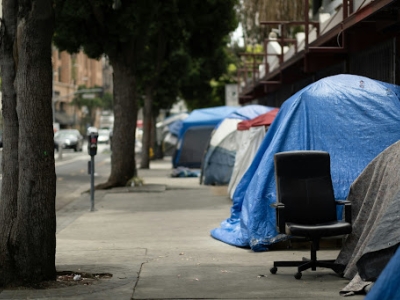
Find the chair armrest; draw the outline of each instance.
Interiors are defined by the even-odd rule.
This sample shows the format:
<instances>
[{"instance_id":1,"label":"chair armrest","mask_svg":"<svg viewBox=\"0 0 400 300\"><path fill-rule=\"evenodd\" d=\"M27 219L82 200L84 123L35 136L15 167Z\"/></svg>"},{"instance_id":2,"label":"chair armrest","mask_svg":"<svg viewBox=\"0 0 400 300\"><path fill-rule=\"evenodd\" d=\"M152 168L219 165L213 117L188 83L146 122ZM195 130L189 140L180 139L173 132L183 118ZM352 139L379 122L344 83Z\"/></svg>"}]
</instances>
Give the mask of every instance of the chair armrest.
<instances>
[{"instance_id":1,"label":"chair armrest","mask_svg":"<svg viewBox=\"0 0 400 300\"><path fill-rule=\"evenodd\" d=\"M276 209L276 224L278 232L281 233L285 234L285 217L284 213L285 205L282 203L277 202L277 203L270 204L270 206Z\"/></svg>"},{"instance_id":2,"label":"chair armrest","mask_svg":"<svg viewBox=\"0 0 400 300\"><path fill-rule=\"evenodd\" d=\"M344 205L344 216L345 222L352 223L352 217L351 206L351 202L347 200L337 200L335 201L337 205Z\"/></svg>"},{"instance_id":3,"label":"chair armrest","mask_svg":"<svg viewBox=\"0 0 400 300\"><path fill-rule=\"evenodd\" d=\"M344 205L348 203L349 204L351 204L351 202L347 200L335 200L336 204L339 205Z\"/></svg>"},{"instance_id":4,"label":"chair armrest","mask_svg":"<svg viewBox=\"0 0 400 300\"><path fill-rule=\"evenodd\" d=\"M275 202L275 203L270 204L270 206L277 209L278 208L283 207L284 209L285 205L284 204L279 202Z\"/></svg>"}]
</instances>

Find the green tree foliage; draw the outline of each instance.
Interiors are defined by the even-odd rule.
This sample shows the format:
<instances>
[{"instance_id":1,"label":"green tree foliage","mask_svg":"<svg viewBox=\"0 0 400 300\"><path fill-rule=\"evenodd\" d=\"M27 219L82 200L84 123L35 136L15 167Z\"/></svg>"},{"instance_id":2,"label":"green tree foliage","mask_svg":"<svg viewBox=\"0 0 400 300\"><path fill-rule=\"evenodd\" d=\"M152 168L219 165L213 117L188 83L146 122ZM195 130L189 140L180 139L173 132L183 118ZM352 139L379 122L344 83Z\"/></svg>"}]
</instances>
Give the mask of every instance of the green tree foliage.
<instances>
[{"instance_id":1,"label":"green tree foliage","mask_svg":"<svg viewBox=\"0 0 400 300\"><path fill-rule=\"evenodd\" d=\"M226 69L226 59L224 53L229 33L235 29L237 25L234 7L236 1L232 0L218 1L213 0L201 1L176 1L174 5L166 5L160 9L160 16L154 27L154 33L149 40L149 45L146 49L145 59L148 60L140 77L140 84L145 97L144 110L144 127L143 146L141 168L149 168L148 150L151 146L151 129L154 122L154 104L159 108L168 108L177 98L179 89L187 102L192 102L197 100L191 92L197 90L197 93L208 93L201 97L206 107L212 98L212 89L210 85L210 80L219 77ZM200 85L193 85L191 79L196 80ZM196 71L192 72L193 66L197 67ZM190 89L183 87L189 85ZM192 73L195 77L191 78Z\"/></svg>"},{"instance_id":2,"label":"green tree foliage","mask_svg":"<svg viewBox=\"0 0 400 300\"><path fill-rule=\"evenodd\" d=\"M96 109L100 108L105 110L112 109L112 95L108 94L103 94L103 92L91 92L91 89L89 89L84 85L78 86L78 90L71 103L77 107L81 109L85 107L87 111L83 117L81 121L81 130L84 130L87 124L94 124L96 116ZM94 89L99 89L101 88L95 85Z\"/></svg>"},{"instance_id":3,"label":"green tree foliage","mask_svg":"<svg viewBox=\"0 0 400 300\"><path fill-rule=\"evenodd\" d=\"M98 58L103 54L109 55L117 54L131 44L136 44L137 53L134 63L139 86L138 91L144 92L144 85L159 80L161 73L163 82L159 84L163 90L171 86L172 103L176 99L182 79L184 79L185 91L197 89L197 93L202 93L208 97L211 93L210 80L217 78L226 71L226 56L224 52L228 41L227 36L237 27L236 10L237 0L157 1L119 1L119 10L112 9L114 1L110 0L55 0L57 25L54 40L55 44L61 49L73 53L78 52L82 47L86 54L93 58ZM186 92L188 101L192 100L191 93ZM192 83L192 79L202 84L196 85ZM207 93L202 92L206 86Z\"/></svg>"},{"instance_id":4,"label":"green tree foliage","mask_svg":"<svg viewBox=\"0 0 400 300\"><path fill-rule=\"evenodd\" d=\"M175 3L175 1L135 0L137 1L124 0L120 1L104 0L55 0L56 24L56 33L54 37L54 42L59 49L74 53L82 49L90 58L98 58L104 54L108 57L114 72L114 84L113 107L115 117L113 135L111 174L107 182L98 188L106 188L125 185L127 181L137 174L135 159L135 135L138 105L137 99L139 79L143 75L149 60L146 60L146 54L149 50L149 41L157 30L157 22L160 17L158 13L165 3Z\"/></svg>"},{"instance_id":5,"label":"green tree foliage","mask_svg":"<svg viewBox=\"0 0 400 300\"><path fill-rule=\"evenodd\" d=\"M121 161L118 169L123 169L130 165L132 160L123 162L121 157L131 155L132 149L117 150L117 144L126 142L126 136L133 136L133 132L121 132L130 127L135 128L136 114L132 109L137 110L138 97L143 95L145 116L152 116L153 102L160 108L168 107L174 102L182 88L182 84L192 86L186 94L188 100L194 100L193 95L200 94L202 99L209 99L211 94L210 79L219 77L226 69L222 48L227 44L225 38L237 25L234 7L236 0L173 0L169 1L143 0L123 0L119 1L105 0L55 0L56 20L56 34L53 41L59 48L73 53L83 49L91 58L98 58L103 54L107 54L114 71L114 109L115 119L113 140L115 144L112 160L112 173L106 186L122 185L136 173L136 169L122 173L113 165L116 160ZM150 123L145 120L145 135ZM146 156L146 144L143 151ZM196 81L200 85L192 85ZM127 105L133 106L130 110ZM190 68L196 68L195 72Z\"/></svg>"},{"instance_id":6,"label":"green tree foliage","mask_svg":"<svg viewBox=\"0 0 400 300\"><path fill-rule=\"evenodd\" d=\"M102 96L94 93L93 94L94 97L89 98L85 96L88 93L79 93L80 89L81 90L87 89L87 87L83 85L78 87L78 93L77 93L72 101L72 104L77 106L77 107L81 108L85 105L90 111L94 108L101 108L104 106Z\"/></svg>"},{"instance_id":7,"label":"green tree foliage","mask_svg":"<svg viewBox=\"0 0 400 300\"><path fill-rule=\"evenodd\" d=\"M217 81L224 74L226 74L230 59L226 50L229 40L229 33L235 30L238 24L236 16L236 9L237 1L212 1L216 4L210 11L204 3L199 9L199 14L194 15L192 20L197 24L196 30L192 36L191 42L192 46L190 52L191 61L188 75L184 79L181 90L183 99L185 99L189 108L196 108L223 105L224 102L213 96L215 93L214 88L216 87L211 84L212 80Z\"/></svg>"}]
</instances>

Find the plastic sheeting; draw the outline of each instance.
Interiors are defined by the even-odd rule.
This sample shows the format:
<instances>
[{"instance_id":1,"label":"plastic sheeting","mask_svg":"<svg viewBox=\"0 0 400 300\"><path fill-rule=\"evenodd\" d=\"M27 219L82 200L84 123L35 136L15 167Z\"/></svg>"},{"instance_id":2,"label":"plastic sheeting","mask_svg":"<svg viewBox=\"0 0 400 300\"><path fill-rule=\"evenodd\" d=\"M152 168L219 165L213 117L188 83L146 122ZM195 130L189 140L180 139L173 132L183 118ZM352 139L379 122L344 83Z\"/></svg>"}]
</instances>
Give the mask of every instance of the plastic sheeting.
<instances>
[{"instance_id":1,"label":"plastic sheeting","mask_svg":"<svg viewBox=\"0 0 400 300\"><path fill-rule=\"evenodd\" d=\"M256 127L252 127L248 130L238 131L236 138L237 150L233 169L231 177L228 186L228 193L231 199L233 199L233 195L235 191L237 186L248 168L251 164L265 136L266 131L264 126L260 126Z\"/></svg>"},{"instance_id":2,"label":"plastic sheeting","mask_svg":"<svg viewBox=\"0 0 400 300\"><path fill-rule=\"evenodd\" d=\"M346 239L336 261L341 264L346 265L343 276L351 280L340 293L359 292L377 278L396 250L400 242L400 224L399 220L400 212L400 140L383 151L374 159L368 165L351 185L348 199L352 204L352 217L353 231Z\"/></svg>"},{"instance_id":3,"label":"plastic sheeting","mask_svg":"<svg viewBox=\"0 0 400 300\"><path fill-rule=\"evenodd\" d=\"M256 153L264 138L266 131L266 127L272 123L280 109L276 108L251 120L241 121L237 126L238 132L236 141L238 150L236 154L234 166L231 178L228 185L228 193L231 199L232 199L237 186L246 171L250 165Z\"/></svg>"},{"instance_id":4,"label":"plastic sheeting","mask_svg":"<svg viewBox=\"0 0 400 300\"><path fill-rule=\"evenodd\" d=\"M249 120L274 109L275 108L259 105L249 105L237 109L237 110L226 117L218 126L211 138L210 143L205 156L203 164L203 175L204 179L201 181L206 185L227 185L230 180L234 166L237 148L236 138L237 130L237 124L242 121Z\"/></svg>"},{"instance_id":5,"label":"plastic sheeting","mask_svg":"<svg viewBox=\"0 0 400 300\"><path fill-rule=\"evenodd\" d=\"M167 156L173 155L175 151L177 145L179 132L182 126L183 119L187 118L188 114L186 113L181 113L171 116L156 124L157 139L157 143L162 146L163 150L163 154Z\"/></svg>"},{"instance_id":6,"label":"plastic sheeting","mask_svg":"<svg viewBox=\"0 0 400 300\"><path fill-rule=\"evenodd\" d=\"M370 291L366 296L365 300L387 300L400 299L400 271L399 273L400 265L400 248L398 248L394 256L390 260L380 275Z\"/></svg>"},{"instance_id":7,"label":"plastic sheeting","mask_svg":"<svg viewBox=\"0 0 400 300\"><path fill-rule=\"evenodd\" d=\"M238 130L248 130L252 127L263 126L267 126L271 124L275 118L279 110L280 109L276 108L272 110L253 119L240 122L237 127Z\"/></svg>"},{"instance_id":8,"label":"plastic sheeting","mask_svg":"<svg viewBox=\"0 0 400 300\"><path fill-rule=\"evenodd\" d=\"M298 150L320 150L329 152L331 157L331 172L336 199L346 199L351 184L371 160L387 147L400 139L400 104L399 99L400 87L377 81L365 77L350 75L338 75L322 79L304 88L285 101L265 137L252 163L235 190L230 218L221 222L220 227L210 231L213 237L226 243L238 246L250 246L253 251L265 251L272 244L280 240L275 227L275 210L269 206L276 201L276 192L273 159L275 153L283 151Z\"/></svg>"}]
</instances>

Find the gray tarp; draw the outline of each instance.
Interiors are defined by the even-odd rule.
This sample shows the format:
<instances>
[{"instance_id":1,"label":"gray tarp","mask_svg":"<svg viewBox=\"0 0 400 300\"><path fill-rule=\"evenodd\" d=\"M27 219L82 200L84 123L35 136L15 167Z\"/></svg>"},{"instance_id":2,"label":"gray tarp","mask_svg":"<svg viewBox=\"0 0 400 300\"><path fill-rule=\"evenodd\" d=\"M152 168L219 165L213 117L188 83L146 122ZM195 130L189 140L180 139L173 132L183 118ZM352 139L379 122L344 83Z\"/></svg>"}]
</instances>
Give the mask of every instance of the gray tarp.
<instances>
[{"instance_id":1,"label":"gray tarp","mask_svg":"<svg viewBox=\"0 0 400 300\"><path fill-rule=\"evenodd\" d=\"M337 263L347 264L344 276L352 281L340 292L359 292L377 278L382 270L393 255L400 241L400 140L386 149L371 161L351 186L348 198L352 205L353 232L347 238L337 258Z\"/></svg>"}]
</instances>

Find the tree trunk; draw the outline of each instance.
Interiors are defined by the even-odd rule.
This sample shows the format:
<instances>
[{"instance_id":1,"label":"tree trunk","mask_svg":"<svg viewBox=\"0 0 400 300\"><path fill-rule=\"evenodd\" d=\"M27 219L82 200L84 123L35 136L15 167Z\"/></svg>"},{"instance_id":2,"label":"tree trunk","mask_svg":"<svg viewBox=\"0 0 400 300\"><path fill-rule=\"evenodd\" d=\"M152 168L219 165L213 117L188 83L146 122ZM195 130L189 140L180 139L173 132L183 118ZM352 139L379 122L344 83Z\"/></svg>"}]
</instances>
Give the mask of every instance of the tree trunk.
<instances>
[{"instance_id":1,"label":"tree trunk","mask_svg":"<svg viewBox=\"0 0 400 300\"><path fill-rule=\"evenodd\" d=\"M154 159L159 158L157 138L157 130L156 126L157 120L157 116L159 115L159 111L154 111L154 106L152 109L151 128L151 139L150 139L153 150L153 157L149 159Z\"/></svg>"},{"instance_id":2,"label":"tree trunk","mask_svg":"<svg viewBox=\"0 0 400 300\"><path fill-rule=\"evenodd\" d=\"M152 145L151 142L152 119L152 108L153 100L152 89L149 85L146 88L146 95L144 103L143 116L143 130L142 147L141 162L140 167L143 169L149 169L150 163L150 149Z\"/></svg>"},{"instance_id":3,"label":"tree trunk","mask_svg":"<svg viewBox=\"0 0 400 300\"><path fill-rule=\"evenodd\" d=\"M129 179L137 175L137 171L135 161L135 138L138 107L136 96L136 88L135 79L132 70L122 57L110 57L110 61L113 68L114 96L114 122L112 142L111 167L111 173L107 182L97 186L96 189L104 189L121 186L125 186Z\"/></svg>"},{"instance_id":4,"label":"tree trunk","mask_svg":"<svg viewBox=\"0 0 400 300\"><path fill-rule=\"evenodd\" d=\"M22 2L3 0L3 14L4 22L2 28L3 36L0 57L3 82L2 86L3 98L3 157L2 164L3 174L0 212L0 285L6 285L11 283L28 284L55 279L56 224L55 207L56 183L52 118L52 85L51 44L54 22L52 2L47 0L26 1Z\"/></svg>"}]
</instances>

